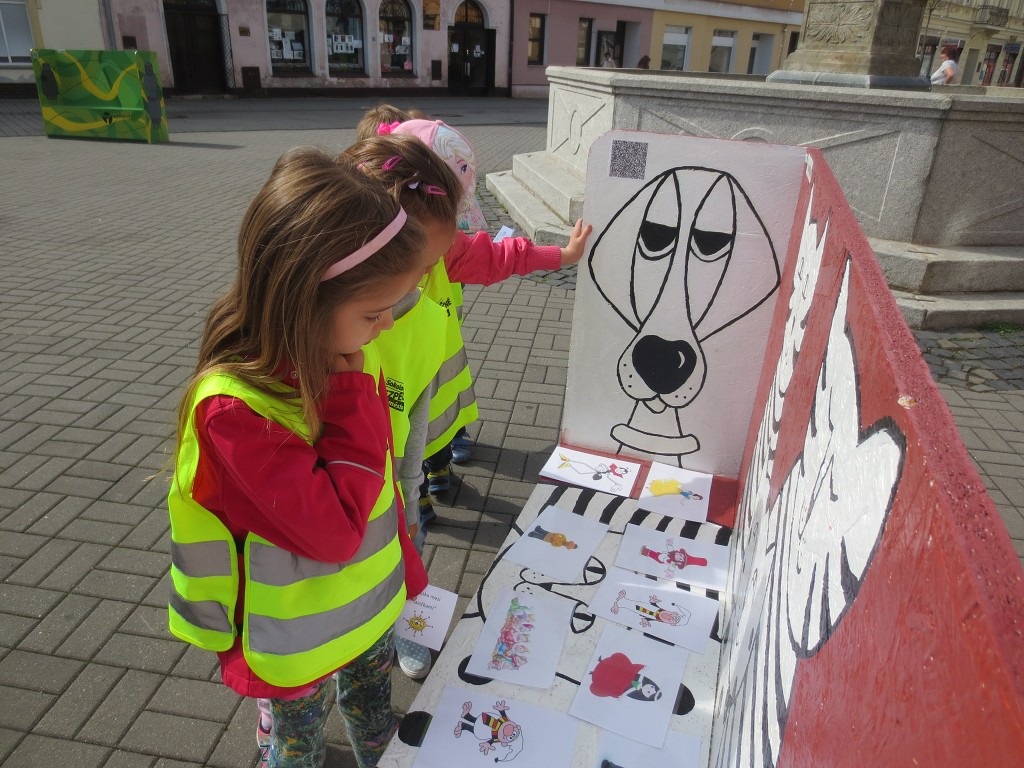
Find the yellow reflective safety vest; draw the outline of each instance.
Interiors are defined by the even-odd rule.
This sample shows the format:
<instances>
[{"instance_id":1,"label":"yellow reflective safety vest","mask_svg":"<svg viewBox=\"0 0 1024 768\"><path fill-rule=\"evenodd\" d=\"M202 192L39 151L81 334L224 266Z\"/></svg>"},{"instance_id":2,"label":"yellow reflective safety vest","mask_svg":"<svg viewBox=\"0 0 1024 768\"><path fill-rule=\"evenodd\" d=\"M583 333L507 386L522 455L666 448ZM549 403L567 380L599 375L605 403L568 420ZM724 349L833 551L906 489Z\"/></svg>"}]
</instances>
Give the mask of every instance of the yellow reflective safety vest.
<instances>
[{"instance_id":1,"label":"yellow reflective safety vest","mask_svg":"<svg viewBox=\"0 0 1024 768\"><path fill-rule=\"evenodd\" d=\"M299 687L329 674L365 652L396 622L406 599L405 573L398 533L398 510L395 497L391 455L387 457L383 488L370 513L363 542L355 554L344 563L326 563L297 556L250 532L238 543L219 519L192 498L191 489L200 457L194 420L195 408L204 398L221 394L239 398L255 412L290 429L312 445L313 440L302 417L299 400L288 401L266 394L230 374L213 374L203 379L193 396L168 498L172 544L172 589L169 605L169 629L174 635L205 650L224 651L232 647L238 632L234 621L240 579L244 579L245 599L242 629L242 651L252 671L264 681L279 687ZM375 351L367 346L365 372L377 377L381 368ZM239 574L239 547L245 571ZM282 394L293 392L282 384Z\"/></svg>"},{"instance_id":2,"label":"yellow reflective safety vest","mask_svg":"<svg viewBox=\"0 0 1024 768\"><path fill-rule=\"evenodd\" d=\"M409 410L429 386L445 359L447 323L447 313L433 301L421 295L416 304L403 316L395 320L393 327L380 334L374 343L379 353L387 390L394 445L395 458L404 457L407 440L410 430Z\"/></svg>"},{"instance_id":3,"label":"yellow reflective safety vest","mask_svg":"<svg viewBox=\"0 0 1024 768\"><path fill-rule=\"evenodd\" d=\"M469 362L462 337L460 323L453 297L451 284L442 259L421 282L421 287L425 295L447 310L445 359L437 374L435 391L430 404L430 417L425 455L429 457L446 446L460 428L478 419L479 412L473 388Z\"/></svg>"}]
</instances>

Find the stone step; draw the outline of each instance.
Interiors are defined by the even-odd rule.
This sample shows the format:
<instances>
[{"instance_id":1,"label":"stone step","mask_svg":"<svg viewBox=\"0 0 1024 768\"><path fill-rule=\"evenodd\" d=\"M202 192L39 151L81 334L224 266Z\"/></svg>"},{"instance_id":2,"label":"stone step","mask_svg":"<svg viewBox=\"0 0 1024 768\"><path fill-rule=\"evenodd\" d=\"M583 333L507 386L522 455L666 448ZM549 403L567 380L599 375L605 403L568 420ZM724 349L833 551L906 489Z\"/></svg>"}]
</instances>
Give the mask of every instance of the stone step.
<instances>
[{"instance_id":1,"label":"stone step","mask_svg":"<svg viewBox=\"0 0 1024 768\"><path fill-rule=\"evenodd\" d=\"M1016 291L944 293L924 295L894 289L892 292L908 326L913 329L926 330L939 330L955 328L975 328L984 323L1001 323L1024 326L1024 292Z\"/></svg>"},{"instance_id":2,"label":"stone step","mask_svg":"<svg viewBox=\"0 0 1024 768\"><path fill-rule=\"evenodd\" d=\"M912 293L930 295L952 293L1024 291L1024 246L972 246L938 247L875 239L869 239L890 287Z\"/></svg>"},{"instance_id":3,"label":"stone step","mask_svg":"<svg viewBox=\"0 0 1024 768\"><path fill-rule=\"evenodd\" d=\"M512 170L486 174L486 187L506 209L523 234L537 245L566 245L571 228L552 209L547 206L519 181L514 176Z\"/></svg>"},{"instance_id":4,"label":"stone step","mask_svg":"<svg viewBox=\"0 0 1024 768\"><path fill-rule=\"evenodd\" d=\"M579 176L575 169L556 156L545 152L536 152L513 156L513 176L526 187L565 222L571 223L582 217L585 187L585 179Z\"/></svg>"}]
</instances>

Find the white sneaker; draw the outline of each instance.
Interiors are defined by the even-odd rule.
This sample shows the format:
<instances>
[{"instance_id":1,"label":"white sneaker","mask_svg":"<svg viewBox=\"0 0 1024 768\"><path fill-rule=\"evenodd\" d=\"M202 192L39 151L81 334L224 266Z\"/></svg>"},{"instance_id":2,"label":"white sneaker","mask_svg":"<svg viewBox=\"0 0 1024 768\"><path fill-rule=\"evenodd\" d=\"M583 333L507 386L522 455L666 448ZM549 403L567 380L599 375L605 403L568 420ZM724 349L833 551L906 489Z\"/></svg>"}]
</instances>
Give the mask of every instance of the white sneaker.
<instances>
[{"instance_id":1,"label":"white sneaker","mask_svg":"<svg viewBox=\"0 0 1024 768\"><path fill-rule=\"evenodd\" d=\"M395 642L400 669L410 678L416 680L424 678L430 671L432 664L430 650L426 647L400 637L396 637Z\"/></svg>"}]
</instances>

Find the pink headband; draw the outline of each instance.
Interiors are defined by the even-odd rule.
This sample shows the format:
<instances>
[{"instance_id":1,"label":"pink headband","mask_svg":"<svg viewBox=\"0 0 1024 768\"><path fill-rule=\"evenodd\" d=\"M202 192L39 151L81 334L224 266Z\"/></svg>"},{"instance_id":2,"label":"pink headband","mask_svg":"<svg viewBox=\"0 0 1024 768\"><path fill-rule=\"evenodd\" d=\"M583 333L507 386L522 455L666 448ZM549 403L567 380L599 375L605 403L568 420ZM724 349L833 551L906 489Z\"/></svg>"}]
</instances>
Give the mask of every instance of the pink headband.
<instances>
[{"instance_id":1,"label":"pink headband","mask_svg":"<svg viewBox=\"0 0 1024 768\"><path fill-rule=\"evenodd\" d=\"M336 262L325 271L320 280L322 282L332 279L360 264L387 244L400 232L407 220L407 215L403 208L399 207L399 211L395 217L381 232L354 252Z\"/></svg>"}]
</instances>

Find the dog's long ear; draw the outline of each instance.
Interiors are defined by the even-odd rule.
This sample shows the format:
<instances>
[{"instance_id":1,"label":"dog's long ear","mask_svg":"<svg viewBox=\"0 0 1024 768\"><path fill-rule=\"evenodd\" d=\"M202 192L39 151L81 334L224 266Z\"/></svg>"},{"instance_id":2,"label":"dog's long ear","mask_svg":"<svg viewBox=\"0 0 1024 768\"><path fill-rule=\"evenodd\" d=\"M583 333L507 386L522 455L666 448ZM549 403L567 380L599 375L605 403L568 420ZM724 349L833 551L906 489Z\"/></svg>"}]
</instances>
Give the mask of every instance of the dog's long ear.
<instances>
[{"instance_id":1,"label":"dog's long ear","mask_svg":"<svg viewBox=\"0 0 1024 768\"><path fill-rule=\"evenodd\" d=\"M635 333L650 314L663 289L678 245L680 208L678 185L672 170L656 177L645 185L615 214L595 241L588 256L589 272L601 296Z\"/></svg>"},{"instance_id":2,"label":"dog's long ear","mask_svg":"<svg viewBox=\"0 0 1024 768\"><path fill-rule=\"evenodd\" d=\"M702 342L752 312L769 298L780 285L780 269L776 252L768 231L749 198L735 178L723 172L721 177L711 188L695 215L688 246L689 286L700 286L702 282L693 278L702 269L722 270L711 295L689 297L696 336Z\"/></svg>"}]
</instances>

